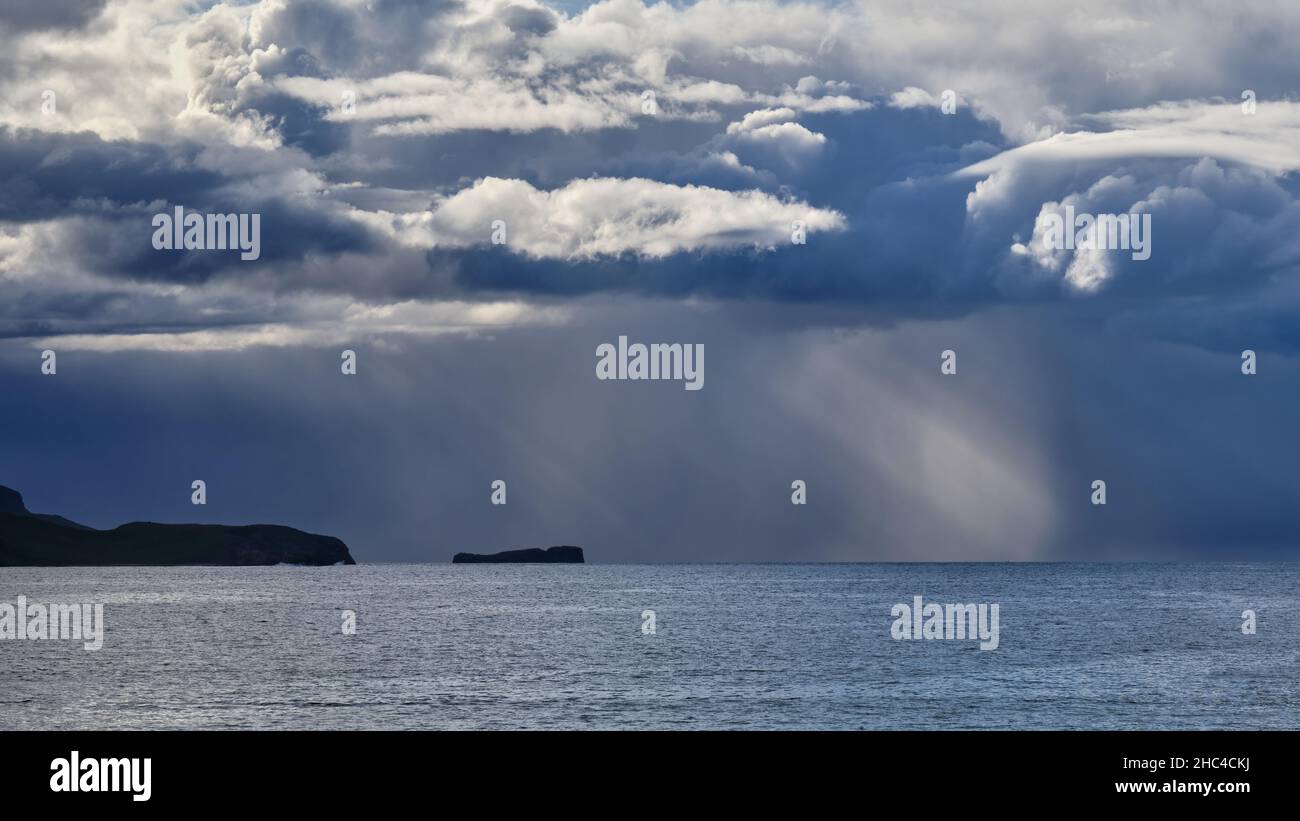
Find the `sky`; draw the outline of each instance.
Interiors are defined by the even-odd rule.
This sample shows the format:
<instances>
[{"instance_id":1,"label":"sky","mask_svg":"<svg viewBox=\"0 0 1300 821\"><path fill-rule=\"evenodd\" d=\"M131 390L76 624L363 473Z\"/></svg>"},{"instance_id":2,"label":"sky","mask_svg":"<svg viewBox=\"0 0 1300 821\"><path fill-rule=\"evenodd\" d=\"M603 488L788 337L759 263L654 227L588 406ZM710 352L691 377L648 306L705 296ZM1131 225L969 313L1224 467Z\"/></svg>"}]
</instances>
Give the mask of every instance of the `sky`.
<instances>
[{"instance_id":1,"label":"sky","mask_svg":"<svg viewBox=\"0 0 1300 821\"><path fill-rule=\"evenodd\" d=\"M344 538L359 561L447 561L453 553L578 543L593 561L1151 560L1300 558L1297 420L1300 407L1300 10L1291 2L1143 4L964 3L603 0L594 4L498 0L269 0L229 3L160 0L0 4L0 483L23 491L29 508L108 528L127 521L278 523ZM598 349L618 341L704 346L704 383L597 379ZM157 248L155 219L175 210L259 217L258 252ZM1144 217L1148 252L1052 245L1051 219L1079 214ZM207 505L191 504L192 481L207 483ZM343 374L342 351L356 352L356 374ZM942 352L955 351L956 373L941 372ZM492 504L494 481L506 482L506 504ZM792 504L794 481L806 483L806 504ZM56 374L42 373L44 351L56 353Z\"/></svg>"}]
</instances>

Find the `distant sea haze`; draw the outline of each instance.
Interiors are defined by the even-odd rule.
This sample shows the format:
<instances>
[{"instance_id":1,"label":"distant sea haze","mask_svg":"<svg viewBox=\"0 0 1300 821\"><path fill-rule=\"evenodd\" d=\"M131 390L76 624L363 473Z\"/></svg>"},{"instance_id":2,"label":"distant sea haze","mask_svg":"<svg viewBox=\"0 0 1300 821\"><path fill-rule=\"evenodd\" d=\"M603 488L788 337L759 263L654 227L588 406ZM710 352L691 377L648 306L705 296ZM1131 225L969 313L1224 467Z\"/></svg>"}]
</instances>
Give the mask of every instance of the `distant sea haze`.
<instances>
[{"instance_id":1,"label":"distant sea haze","mask_svg":"<svg viewBox=\"0 0 1300 821\"><path fill-rule=\"evenodd\" d=\"M0 729L376 729L380 728L803 729L1179 729L1300 727L1300 566L1294 563L1098 564L490 565L363 565L352 567L7 568L0 578L0 601L95 602L104 604L103 646L93 653L70 641L3 641ZM948 637L953 614L970 613L973 635Z\"/></svg>"}]
</instances>

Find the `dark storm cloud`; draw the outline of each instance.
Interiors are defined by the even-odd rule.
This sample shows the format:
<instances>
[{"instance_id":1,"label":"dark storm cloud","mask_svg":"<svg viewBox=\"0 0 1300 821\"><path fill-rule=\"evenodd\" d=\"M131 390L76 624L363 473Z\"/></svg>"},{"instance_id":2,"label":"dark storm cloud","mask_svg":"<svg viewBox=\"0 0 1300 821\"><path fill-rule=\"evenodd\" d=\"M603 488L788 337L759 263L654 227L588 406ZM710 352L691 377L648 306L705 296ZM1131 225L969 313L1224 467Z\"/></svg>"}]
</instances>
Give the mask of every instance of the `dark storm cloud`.
<instances>
[{"instance_id":1,"label":"dark storm cloud","mask_svg":"<svg viewBox=\"0 0 1300 821\"><path fill-rule=\"evenodd\" d=\"M148 212L79 231L68 249L88 262L97 258L100 270L107 274L168 282L201 283L220 273L235 277L254 277L279 263L296 262L311 254L333 255L351 251L364 253L377 249L377 241L365 226L339 215L306 207L300 202L280 199L232 200L213 197L195 204L184 203L187 212L260 215L260 254L257 260L241 260L238 250L196 253L184 250L156 250L152 244L152 213ZM103 232L132 237L131 241L115 243L105 237ZM169 203L159 212L172 213L176 204ZM116 253L106 257L103 252L108 246L115 246ZM286 287L293 287L293 282L285 281Z\"/></svg>"},{"instance_id":2,"label":"dark storm cloud","mask_svg":"<svg viewBox=\"0 0 1300 821\"><path fill-rule=\"evenodd\" d=\"M23 0L14 0L0 4L0 37L9 32L27 32L48 29L75 29L84 26L101 13L107 0L38 0L34 2Z\"/></svg>"},{"instance_id":3,"label":"dark storm cloud","mask_svg":"<svg viewBox=\"0 0 1300 821\"><path fill-rule=\"evenodd\" d=\"M548 9L540 8L532 8L514 5L509 5L502 12L502 21L516 34L544 35L552 31L556 25L556 15Z\"/></svg>"},{"instance_id":4,"label":"dark storm cloud","mask_svg":"<svg viewBox=\"0 0 1300 821\"><path fill-rule=\"evenodd\" d=\"M38 221L84 213L101 213L108 207L148 203L156 199L192 200L205 198L224 181L221 174L195 166L196 145L165 146L134 141L106 141L91 133L58 134L0 126L0 220L15 222Z\"/></svg>"},{"instance_id":5,"label":"dark storm cloud","mask_svg":"<svg viewBox=\"0 0 1300 821\"><path fill-rule=\"evenodd\" d=\"M166 146L132 141L105 141L92 134L57 134L0 128L0 220L19 223L80 216L88 219L67 226L60 249L100 274L180 282L203 282L222 269L249 273L246 266L299 260L309 253L334 254L377 250L378 242L367 227L338 213L320 210L300 200L246 193L234 185L241 177L199 167L196 157L203 147L191 144ZM261 220L260 261L240 263L235 252L218 254L155 250L152 245L154 214L173 214L177 205L201 213L259 214Z\"/></svg>"},{"instance_id":6,"label":"dark storm cloud","mask_svg":"<svg viewBox=\"0 0 1300 821\"><path fill-rule=\"evenodd\" d=\"M968 311L977 302L998 296L987 281L951 282L935 274L946 260L958 261L958 252L944 245L926 246L935 253L931 263L924 255L865 243L862 234L848 234L816 240L823 246L812 252L801 246L779 247L770 251L741 251L729 253L681 254L663 259L648 259L629 254L591 261L571 262L529 258L497 247L461 252L429 252L428 259L433 269L454 272L455 282L467 290L516 294L575 295L608 291L681 298L695 295L725 298L757 298L781 301L859 302L864 305L888 301L903 316L933 311L936 306L915 306L913 301L943 296L950 300L949 311ZM874 257L868 264L850 261L869 252Z\"/></svg>"},{"instance_id":7,"label":"dark storm cloud","mask_svg":"<svg viewBox=\"0 0 1300 821\"><path fill-rule=\"evenodd\" d=\"M420 68L420 55L438 35L438 18L462 9L464 4L458 0L379 0L363 5L326 1L309 3L296 2L284 4L264 20L264 40L310 55L313 66L319 64L331 72L356 72L358 76L372 76L398 70Z\"/></svg>"},{"instance_id":8,"label":"dark storm cloud","mask_svg":"<svg viewBox=\"0 0 1300 821\"><path fill-rule=\"evenodd\" d=\"M300 148L315 157L327 156L345 149L349 144L349 129L325 118L326 109L286 95L269 94L257 98L256 110L273 118L272 122L286 144Z\"/></svg>"},{"instance_id":9,"label":"dark storm cloud","mask_svg":"<svg viewBox=\"0 0 1300 821\"><path fill-rule=\"evenodd\" d=\"M231 305L215 315L210 304L205 311L198 311L164 295L145 297L128 290L110 291L87 294L61 294L57 296L31 295L0 305L0 339L28 340L35 338L55 339L69 332L80 334L154 334L190 330L199 325L207 329L229 329L266 322L269 314L263 306L255 309Z\"/></svg>"},{"instance_id":10,"label":"dark storm cloud","mask_svg":"<svg viewBox=\"0 0 1300 821\"><path fill-rule=\"evenodd\" d=\"M648 122L636 129L612 128L566 134L550 128L526 133L472 130L427 137L404 137L374 136L353 127L351 155L344 157L340 175L361 173L376 185L452 190L486 176L518 178L546 188L558 187L571 180L597 173L634 172L645 166L646 157L663 157L651 177L669 179L668 167L713 137L721 126L717 123L684 123Z\"/></svg>"},{"instance_id":11,"label":"dark storm cloud","mask_svg":"<svg viewBox=\"0 0 1300 821\"><path fill-rule=\"evenodd\" d=\"M64 323L74 324L79 329L84 328L96 318L109 314L115 302L130 300L130 294L109 292L49 295L44 293L31 292L21 294L0 304L0 338L27 338L56 335Z\"/></svg>"},{"instance_id":12,"label":"dark storm cloud","mask_svg":"<svg viewBox=\"0 0 1300 821\"><path fill-rule=\"evenodd\" d=\"M623 135L617 151L583 151L594 173L613 176L640 176L681 184L695 183L730 190L762 189L772 191L788 190L816 205L851 211L861 209L864 198L874 187L901 180L940 177L1008 147L993 123L978 118L968 110L952 115L941 115L937 109L898 110L879 105L869 110L841 113L807 114L796 119L808 129L827 138L827 142L808 163L789 165L775 146L725 133L725 123L740 121L753 106L723 107L723 124L704 123L686 127L681 124L649 123ZM731 151L747 170L719 163L718 154ZM676 143L666 139L664 133L676 135Z\"/></svg>"}]
</instances>

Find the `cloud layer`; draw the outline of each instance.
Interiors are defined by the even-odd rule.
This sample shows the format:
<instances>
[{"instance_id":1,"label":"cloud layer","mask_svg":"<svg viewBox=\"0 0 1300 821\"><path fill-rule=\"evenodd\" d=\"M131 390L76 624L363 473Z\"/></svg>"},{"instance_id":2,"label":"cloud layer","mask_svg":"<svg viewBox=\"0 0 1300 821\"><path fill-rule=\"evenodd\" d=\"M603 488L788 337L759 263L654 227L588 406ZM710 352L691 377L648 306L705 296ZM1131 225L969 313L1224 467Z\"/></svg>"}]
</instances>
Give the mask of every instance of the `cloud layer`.
<instances>
[{"instance_id":1,"label":"cloud layer","mask_svg":"<svg viewBox=\"0 0 1300 821\"><path fill-rule=\"evenodd\" d=\"M1232 37L1220 33L1214 7L1134 11L1117 2L1077 13L982 2L931 15L905 3L834 4L709 0L685 6L608 0L569 14L530 0L264 1L196 10L180 0L124 0L112 3L46 4L40 14L11 12L10 49L0 65L0 167L0 289L12 307L0 321L7 335L147 330L164 300L178 325L204 330L214 302L243 301L240 322L281 324L329 294L372 309L393 302L530 301L585 291L858 302L912 317L921 298L951 314L1002 301L1144 296L1159 313L1173 300L1215 293L1238 315L1291 293L1284 281L1295 273L1296 189L1300 119L1291 66L1265 46L1296 32L1296 15L1267 2L1235 14ZM146 243L149 217L174 205L222 213L261 213L268 249L256 266L198 254L159 254ZM1066 207L1152 214L1153 257L1138 267L1109 252L1050 253L1042 247L1041 216ZM496 223L504 223L505 248L487 247ZM808 244L791 241L800 222Z\"/></svg>"}]
</instances>

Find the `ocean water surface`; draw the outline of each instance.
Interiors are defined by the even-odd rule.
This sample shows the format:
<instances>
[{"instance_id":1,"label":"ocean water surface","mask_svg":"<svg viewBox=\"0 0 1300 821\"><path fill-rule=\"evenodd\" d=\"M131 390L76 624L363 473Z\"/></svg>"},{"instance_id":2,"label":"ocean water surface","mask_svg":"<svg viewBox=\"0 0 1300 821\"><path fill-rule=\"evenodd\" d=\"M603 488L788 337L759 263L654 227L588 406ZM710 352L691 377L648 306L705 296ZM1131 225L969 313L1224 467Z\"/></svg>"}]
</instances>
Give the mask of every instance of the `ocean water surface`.
<instances>
[{"instance_id":1,"label":"ocean water surface","mask_svg":"<svg viewBox=\"0 0 1300 821\"><path fill-rule=\"evenodd\" d=\"M103 649L91 653L74 641L0 641L0 729L531 729L564 728L635 729L1300 728L1300 563L1190 563L1177 564L402 565L311 568L0 568L0 603L103 602L106 625ZM999 647L983 652L975 640L892 640L892 607L920 595L932 603L998 603ZM1242 611L1257 613L1257 634L1242 634ZM343 635L343 610L356 611L356 635ZM642 632L644 610L654 610L655 634Z\"/></svg>"}]
</instances>

